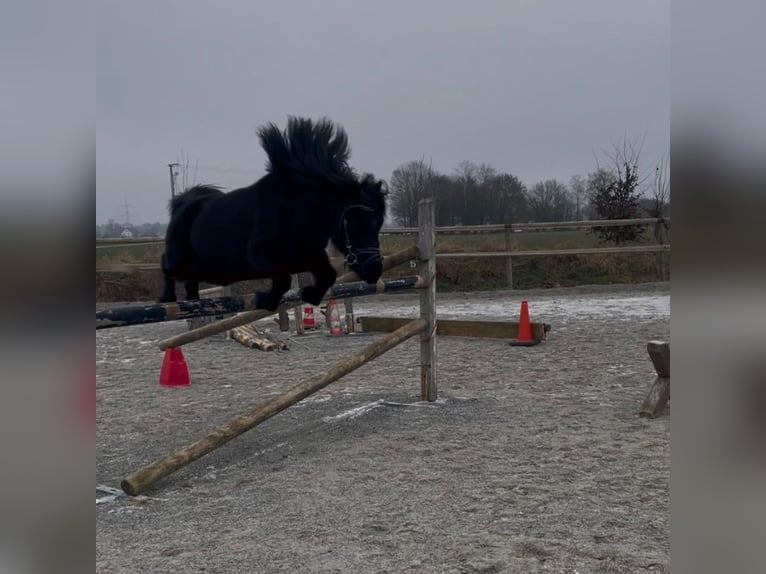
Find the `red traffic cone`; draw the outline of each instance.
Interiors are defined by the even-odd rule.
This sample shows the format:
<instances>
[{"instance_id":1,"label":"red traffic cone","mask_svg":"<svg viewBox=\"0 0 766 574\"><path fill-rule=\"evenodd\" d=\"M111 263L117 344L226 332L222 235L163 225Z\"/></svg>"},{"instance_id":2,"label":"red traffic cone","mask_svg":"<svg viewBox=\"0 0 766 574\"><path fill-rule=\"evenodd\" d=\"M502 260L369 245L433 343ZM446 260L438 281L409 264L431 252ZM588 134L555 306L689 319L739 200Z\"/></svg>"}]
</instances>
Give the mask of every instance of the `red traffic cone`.
<instances>
[{"instance_id":1,"label":"red traffic cone","mask_svg":"<svg viewBox=\"0 0 766 574\"><path fill-rule=\"evenodd\" d=\"M333 336L343 335L344 333L341 323L339 311L337 303L333 298L329 303L330 323L330 335Z\"/></svg>"},{"instance_id":2,"label":"red traffic cone","mask_svg":"<svg viewBox=\"0 0 766 574\"><path fill-rule=\"evenodd\" d=\"M314 309L310 306L305 306L303 314L303 322L304 328L309 329L316 329L316 324L314 316Z\"/></svg>"},{"instance_id":3,"label":"red traffic cone","mask_svg":"<svg viewBox=\"0 0 766 574\"><path fill-rule=\"evenodd\" d=\"M522 301L521 306L519 324L517 338L510 341L508 345L515 346L533 346L538 344L542 341L533 339L527 301Z\"/></svg>"},{"instance_id":4,"label":"red traffic cone","mask_svg":"<svg viewBox=\"0 0 766 574\"><path fill-rule=\"evenodd\" d=\"M160 374L159 383L162 386L187 386L191 384L188 369L182 352L180 348L168 348L165 352Z\"/></svg>"}]
</instances>

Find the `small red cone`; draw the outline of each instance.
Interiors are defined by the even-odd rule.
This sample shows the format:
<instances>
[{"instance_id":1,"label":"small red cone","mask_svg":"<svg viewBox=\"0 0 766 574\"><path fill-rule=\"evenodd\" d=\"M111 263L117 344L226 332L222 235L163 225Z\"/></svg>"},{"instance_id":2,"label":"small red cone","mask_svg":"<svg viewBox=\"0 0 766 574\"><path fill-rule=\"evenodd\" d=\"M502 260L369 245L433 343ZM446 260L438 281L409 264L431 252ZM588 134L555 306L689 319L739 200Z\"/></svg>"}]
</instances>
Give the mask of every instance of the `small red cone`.
<instances>
[{"instance_id":1,"label":"small red cone","mask_svg":"<svg viewBox=\"0 0 766 574\"><path fill-rule=\"evenodd\" d=\"M519 324L517 338L510 341L508 345L515 346L533 346L539 344L541 341L533 339L527 301L522 301L521 306Z\"/></svg>"},{"instance_id":2,"label":"small red cone","mask_svg":"<svg viewBox=\"0 0 766 574\"><path fill-rule=\"evenodd\" d=\"M188 369L182 352L180 348L168 348L165 352L159 380L160 386L187 386L191 384Z\"/></svg>"},{"instance_id":3,"label":"small red cone","mask_svg":"<svg viewBox=\"0 0 766 574\"><path fill-rule=\"evenodd\" d=\"M303 314L303 322L304 328L309 329L316 329L316 324L314 316L314 309L310 306L305 306Z\"/></svg>"},{"instance_id":4,"label":"small red cone","mask_svg":"<svg viewBox=\"0 0 766 574\"><path fill-rule=\"evenodd\" d=\"M330 323L330 336L337 336L345 334L341 325L340 315L338 307L336 300L332 299L329 303Z\"/></svg>"}]
</instances>

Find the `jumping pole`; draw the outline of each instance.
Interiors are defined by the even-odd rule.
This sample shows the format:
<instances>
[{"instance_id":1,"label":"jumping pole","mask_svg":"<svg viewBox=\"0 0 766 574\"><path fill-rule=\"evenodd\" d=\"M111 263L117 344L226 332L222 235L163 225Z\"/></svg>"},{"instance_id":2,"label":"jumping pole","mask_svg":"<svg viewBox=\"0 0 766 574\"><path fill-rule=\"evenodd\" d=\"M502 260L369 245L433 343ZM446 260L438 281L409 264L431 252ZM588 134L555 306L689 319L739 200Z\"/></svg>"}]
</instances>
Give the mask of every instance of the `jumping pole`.
<instances>
[{"instance_id":1,"label":"jumping pole","mask_svg":"<svg viewBox=\"0 0 766 574\"><path fill-rule=\"evenodd\" d=\"M118 307L96 312L96 330L101 329L174 320L236 312L248 311L257 308L257 294L253 293L245 295L156 304L155 305ZM417 275L397 278L381 280L374 284L369 284L363 281L333 285L328 291L325 298L339 298L361 296L382 293L392 293L421 288L424 284ZM282 299L282 305L291 304L301 304L300 289L294 289L287 292Z\"/></svg>"},{"instance_id":2,"label":"jumping pole","mask_svg":"<svg viewBox=\"0 0 766 574\"><path fill-rule=\"evenodd\" d=\"M251 311L247 311L177 335L160 341L159 346L160 350L182 346L234 328L266 318L275 313L263 309ZM417 246L412 246L383 258L383 271L387 271L411 260L419 258L419 251ZM358 281L360 277L354 272L349 272L339 277L335 285ZM280 306L280 311L285 311L302 304L301 301Z\"/></svg>"},{"instance_id":3,"label":"jumping pole","mask_svg":"<svg viewBox=\"0 0 766 574\"><path fill-rule=\"evenodd\" d=\"M419 318L332 365L326 372L307 379L282 394L244 414L237 416L193 443L132 473L121 482L121 487L125 493L134 496L139 494L156 481L186 466L294 404L309 396L388 351L426 329L428 323L426 319Z\"/></svg>"}]
</instances>

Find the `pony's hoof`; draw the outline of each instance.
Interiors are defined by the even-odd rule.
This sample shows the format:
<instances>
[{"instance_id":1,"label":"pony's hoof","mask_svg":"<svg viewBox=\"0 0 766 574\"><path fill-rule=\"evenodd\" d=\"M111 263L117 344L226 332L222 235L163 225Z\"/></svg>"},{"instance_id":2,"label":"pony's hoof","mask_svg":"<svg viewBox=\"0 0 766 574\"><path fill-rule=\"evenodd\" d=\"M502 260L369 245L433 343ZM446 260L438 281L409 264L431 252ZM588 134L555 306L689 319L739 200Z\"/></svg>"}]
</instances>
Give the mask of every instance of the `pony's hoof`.
<instances>
[{"instance_id":1,"label":"pony's hoof","mask_svg":"<svg viewBox=\"0 0 766 574\"><path fill-rule=\"evenodd\" d=\"M321 302L325 294L325 290L317 288L316 286L309 286L302 289L301 296L302 300L311 305L318 306Z\"/></svg>"}]
</instances>

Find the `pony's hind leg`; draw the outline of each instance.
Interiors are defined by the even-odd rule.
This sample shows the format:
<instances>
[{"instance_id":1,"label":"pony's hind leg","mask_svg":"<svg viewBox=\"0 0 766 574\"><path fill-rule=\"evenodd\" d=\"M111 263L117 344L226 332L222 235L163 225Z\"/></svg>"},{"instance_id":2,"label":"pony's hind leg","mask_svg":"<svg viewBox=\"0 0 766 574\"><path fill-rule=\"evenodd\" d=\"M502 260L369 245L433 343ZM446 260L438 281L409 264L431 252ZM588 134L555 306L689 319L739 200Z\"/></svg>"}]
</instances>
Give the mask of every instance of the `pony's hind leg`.
<instances>
[{"instance_id":1,"label":"pony's hind leg","mask_svg":"<svg viewBox=\"0 0 766 574\"><path fill-rule=\"evenodd\" d=\"M319 305L324 297L328 289L334 284L337 277L337 273L331 265L326 254L323 251L322 255L318 255L315 260L315 264L308 270L313 274L315 281L314 285L308 286L301 291L301 299L306 302L312 305Z\"/></svg>"},{"instance_id":2,"label":"pony's hind leg","mask_svg":"<svg viewBox=\"0 0 766 574\"><path fill-rule=\"evenodd\" d=\"M291 279L289 274L278 274L273 277L271 290L268 292L261 292L257 293L257 307L271 311L277 311L283 295L289 290L291 283Z\"/></svg>"},{"instance_id":3,"label":"pony's hind leg","mask_svg":"<svg viewBox=\"0 0 766 574\"><path fill-rule=\"evenodd\" d=\"M176 302L175 283L175 279L167 275L166 266L166 256L164 253L161 260L162 261L163 279L163 290L158 300L159 303L171 302Z\"/></svg>"},{"instance_id":4,"label":"pony's hind leg","mask_svg":"<svg viewBox=\"0 0 766 574\"><path fill-rule=\"evenodd\" d=\"M191 301L192 300L200 300L199 285L199 281L195 280L188 280L184 282L186 293L186 299Z\"/></svg>"}]
</instances>

